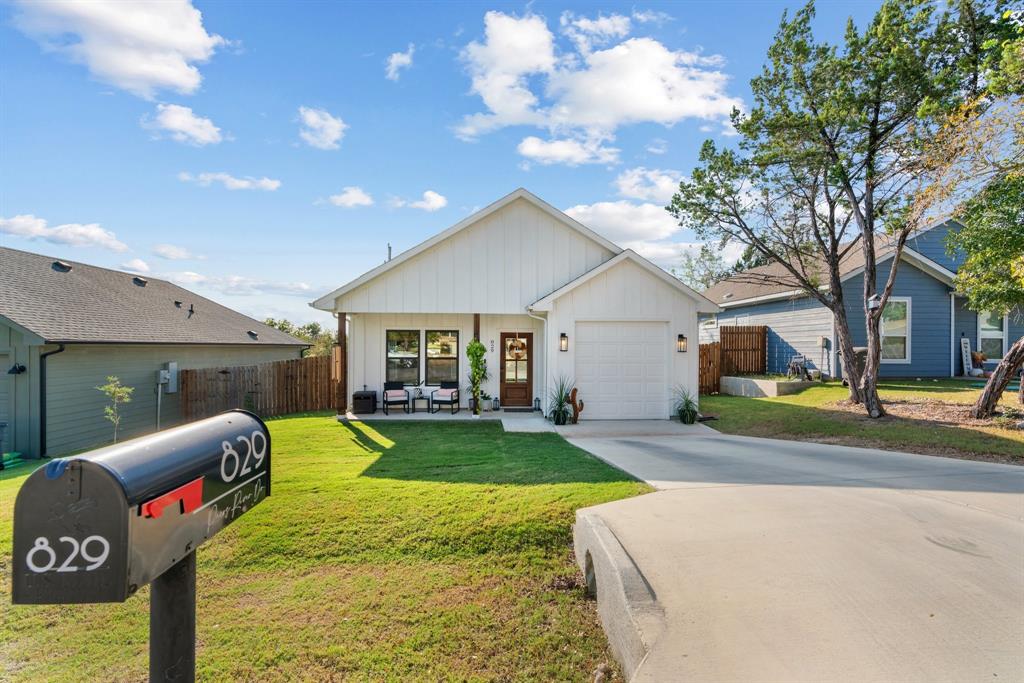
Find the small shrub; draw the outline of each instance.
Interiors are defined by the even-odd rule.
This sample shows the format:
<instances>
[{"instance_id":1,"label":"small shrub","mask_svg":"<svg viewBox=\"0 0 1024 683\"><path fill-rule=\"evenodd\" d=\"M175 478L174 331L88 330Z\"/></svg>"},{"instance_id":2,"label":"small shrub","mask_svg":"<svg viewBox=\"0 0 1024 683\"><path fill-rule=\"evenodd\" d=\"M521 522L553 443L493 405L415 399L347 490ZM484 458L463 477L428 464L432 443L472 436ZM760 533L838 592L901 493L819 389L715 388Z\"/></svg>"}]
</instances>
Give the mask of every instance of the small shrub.
<instances>
[{"instance_id":1,"label":"small shrub","mask_svg":"<svg viewBox=\"0 0 1024 683\"><path fill-rule=\"evenodd\" d=\"M693 394L687 388L679 386L675 390L674 410L683 424L694 424L698 416L698 407L697 402Z\"/></svg>"},{"instance_id":2,"label":"small shrub","mask_svg":"<svg viewBox=\"0 0 1024 683\"><path fill-rule=\"evenodd\" d=\"M113 425L113 442L117 442L119 426L121 418L120 405L131 402L134 388L121 385L120 379L116 376L107 376L107 383L95 388L99 391L103 392L112 403L104 407L104 415Z\"/></svg>"},{"instance_id":3,"label":"small shrub","mask_svg":"<svg viewBox=\"0 0 1024 683\"><path fill-rule=\"evenodd\" d=\"M551 406L549 417L555 425L563 425L567 424L571 417L572 413L570 399L570 394L574 385L574 380L563 375L555 379L555 383L549 394Z\"/></svg>"}]
</instances>

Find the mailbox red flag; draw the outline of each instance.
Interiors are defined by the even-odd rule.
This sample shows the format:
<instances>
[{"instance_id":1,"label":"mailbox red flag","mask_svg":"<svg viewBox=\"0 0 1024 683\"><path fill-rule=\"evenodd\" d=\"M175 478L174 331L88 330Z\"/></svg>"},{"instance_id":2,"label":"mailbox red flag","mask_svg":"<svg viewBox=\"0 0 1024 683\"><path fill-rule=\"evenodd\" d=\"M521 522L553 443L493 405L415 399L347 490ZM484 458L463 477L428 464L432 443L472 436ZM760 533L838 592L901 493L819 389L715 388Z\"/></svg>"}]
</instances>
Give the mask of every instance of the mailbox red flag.
<instances>
[{"instance_id":1,"label":"mailbox red flag","mask_svg":"<svg viewBox=\"0 0 1024 683\"><path fill-rule=\"evenodd\" d=\"M196 479L154 499L142 503L141 512L144 517L159 518L168 506L180 501L182 514L188 514L198 509L202 504L203 476Z\"/></svg>"}]
</instances>

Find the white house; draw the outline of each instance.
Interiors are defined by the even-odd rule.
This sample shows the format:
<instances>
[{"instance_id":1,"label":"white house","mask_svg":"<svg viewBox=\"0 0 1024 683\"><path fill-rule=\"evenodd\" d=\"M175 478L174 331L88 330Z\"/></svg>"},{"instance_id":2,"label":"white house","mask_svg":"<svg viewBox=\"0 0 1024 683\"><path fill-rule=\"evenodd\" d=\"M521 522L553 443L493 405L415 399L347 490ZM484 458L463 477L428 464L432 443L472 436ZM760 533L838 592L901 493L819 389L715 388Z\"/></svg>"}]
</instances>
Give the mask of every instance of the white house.
<instances>
[{"instance_id":1,"label":"white house","mask_svg":"<svg viewBox=\"0 0 1024 683\"><path fill-rule=\"evenodd\" d=\"M343 346L345 395L339 398L339 413L345 410L353 391L371 390L380 397L386 381L423 386L425 394L445 381L459 381L463 407L468 397L466 344L474 337L484 342L490 378L483 390L500 399L503 408L547 406L548 391L557 377L572 377L586 406L583 419L669 418L674 388L682 386L696 395L698 386L698 313L717 313L719 307L631 250L623 249L521 188L460 222L313 302L312 307L335 313Z\"/></svg>"}]
</instances>

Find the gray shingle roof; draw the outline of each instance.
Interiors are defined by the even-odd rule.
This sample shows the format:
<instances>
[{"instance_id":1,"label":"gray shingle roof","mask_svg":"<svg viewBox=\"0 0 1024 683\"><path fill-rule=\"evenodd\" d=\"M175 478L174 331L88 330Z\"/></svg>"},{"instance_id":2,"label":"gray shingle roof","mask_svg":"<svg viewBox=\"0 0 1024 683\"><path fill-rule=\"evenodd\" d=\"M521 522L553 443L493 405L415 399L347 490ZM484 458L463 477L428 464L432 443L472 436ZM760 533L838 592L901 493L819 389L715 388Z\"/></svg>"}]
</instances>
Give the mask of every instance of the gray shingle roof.
<instances>
[{"instance_id":1,"label":"gray shingle roof","mask_svg":"<svg viewBox=\"0 0 1024 683\"><path fill-rule=\"evenodd\" d=\"M300 340L169 282L144 276L145 286L136 283L132 274L64 260L72 268L66 272L54 266L56 258L0 247L0 314L49 342L282 345L307 345Z\"/></svg>"}]
</instances>

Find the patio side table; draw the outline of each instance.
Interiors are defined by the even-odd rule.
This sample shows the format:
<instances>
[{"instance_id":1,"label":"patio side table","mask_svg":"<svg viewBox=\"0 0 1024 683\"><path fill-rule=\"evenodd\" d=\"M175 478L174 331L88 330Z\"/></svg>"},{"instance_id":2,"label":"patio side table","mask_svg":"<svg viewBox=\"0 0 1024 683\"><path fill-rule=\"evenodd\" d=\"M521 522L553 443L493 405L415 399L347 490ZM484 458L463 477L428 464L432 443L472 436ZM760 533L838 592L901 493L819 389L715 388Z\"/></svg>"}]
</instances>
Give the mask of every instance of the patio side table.
<instances>
[{"instance_id":1,"label":"patio side table","mask_svg":"<svg viewBox=\"0 0 1024 683\"><path fill-rule=\"evenodd\" d=\"M431 409L431 400L429 396L422 396L418 397L410 397L410 410L412 414L416 412L417 403L420 402L426 407L428 414Z\"/></svg>"}]
</instances>

